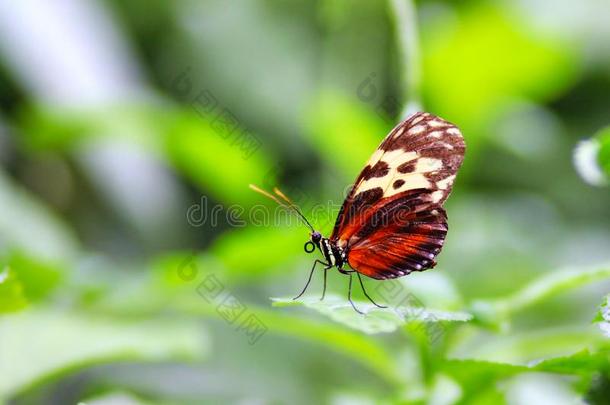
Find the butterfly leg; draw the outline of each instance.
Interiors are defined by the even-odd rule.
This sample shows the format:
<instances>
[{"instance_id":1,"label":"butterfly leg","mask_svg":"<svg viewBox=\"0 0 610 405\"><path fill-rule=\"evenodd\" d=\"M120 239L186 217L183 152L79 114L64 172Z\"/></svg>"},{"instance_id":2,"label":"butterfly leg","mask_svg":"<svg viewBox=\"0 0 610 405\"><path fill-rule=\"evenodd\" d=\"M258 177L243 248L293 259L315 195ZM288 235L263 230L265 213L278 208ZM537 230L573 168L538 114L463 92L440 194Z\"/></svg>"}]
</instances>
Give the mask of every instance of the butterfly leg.
<instances>
[{"instance_id":1,"label":"butterfly leg","mask_svg":"<svg viewBox=\"0 0 610 405\"><path fill-rule=\"evenodd\" d=\"M311 281L313 273L317 264L320 263L320 264L324 264L326 266L330 266L326 263L318 259L316 259L313 265L311 270L306 284L302 291L295 297L292 299L295 300L299 298L304 294Z\"/></svg>"},{"instance_id":2,"label":"butterfly leg","mask_svg":"<svg viewBox=\"0 0 610 405\"><path fill-rule=\"evenodd\" d=\"M322 296L321 295L320 301L322 301L324 299L326 291L327 279L327 274L328 270L333 266L328 266L324 268L324 280Z\"/></svg>"},{"instance_id":3,"label":"butterfly leg","mask_svg":"<svg viewBox=\"0 0 610 405\"><path fill-rule=\"evenodd\" d=\"M376 306L380 308L387 308L387 306L380 305L375 302L367 293L362 280L360 273L356 272L357 275L363 292L366 297L367 298Z\"/></svg>"},{"instance_id":4,"label":"butterfly leg","mask_svg":"<svg viewBox=\"0 0 610 405\"><path fill-rule=\"evenodd\" d=\"M364 313L357 309L351 298L352 279L352 275L350 271L349 276L348 297L348 299L350 303L354 310L360 314L364 315Z\"/></svg>"}]
</instances>

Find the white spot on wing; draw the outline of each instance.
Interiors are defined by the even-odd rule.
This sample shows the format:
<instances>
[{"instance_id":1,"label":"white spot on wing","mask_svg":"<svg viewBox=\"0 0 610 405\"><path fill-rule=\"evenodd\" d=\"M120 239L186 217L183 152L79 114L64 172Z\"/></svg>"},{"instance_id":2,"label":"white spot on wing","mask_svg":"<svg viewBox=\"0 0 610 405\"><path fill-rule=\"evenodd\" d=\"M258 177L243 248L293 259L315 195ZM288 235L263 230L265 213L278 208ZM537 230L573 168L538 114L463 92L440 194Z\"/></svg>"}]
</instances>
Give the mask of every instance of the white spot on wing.
<instances>
[{"instance_id":1,"label":"white spot on wing","mask_svg":"<svg viewBox=\"0 0 610 405\"><path fill-rule=\"evenodd\" d=\"M425 127L421 125L417 125L412 127L408 130L408 134L411 135L416 135L422 133L425 129Z\"/></svg>"},{"instance_id":2,"label":"white spot on wing","mask_svg":"<svg viewBox=\"0 0 610 405\"><path fill-rule=\"evenodd\" d=\"M431 199L433 203L438 203L442 198L444 194L445 193L441 190L434 191L436 192L431 193Z\"/></svg>"},{"instance_id":3,"label":"white spot on wing","mask_svg":"<svg viewBox=\"0 0 610 405\"><path fill-rule=\"evenodd\" d=\"M419 158L416 152L405 152L401 150L389 151L383 156L383 160L388 166L388 173L382 177L374 177L364 181L356 188L356 194L377 188L384 190L383 197L389 197L405 191L421 188L430 188L431 184L424 174L442 169L442 160L431 158ZM397 168L402 164L416 159L416 165L413 172L405 173L400 173ZM405 182L399 187L394 189L393 184L400 179Z\"/></svg>"},{"instance_id":4,"label":"white spot on wing","mask_svg":"<svg viewBox=\"0 0 610 405\"><path fill-rule=\"evenodd\" d=\"M442 168L442 161L438 159L430 158L421 158L417 160L417 164L415 169L415 173L420 173L431 172Z\"/></svg>"},{"instance_id":5,"label":"white spot on wing","mask_svg":"<svg viewBox=\"0 0 610 405\"><path fill-rule=\"evenodd\" d=\"M455 175L451 175L444 179L437 182L437 185L439 189L445 190L452 185L455 178Z\"/></svg>"},{"instance_id":6,"label":"white spot on wing","mask_svg":"<svg viewBox=\"0 0 610 405\"><path fill-rule=\"evenodd\" d=\"M424 113L422 114L421 114L411 122L411 125L414 125L418 123L423 120L426 116L426 114Z\"/></svg>"},{"instance_id":7,"label":"white spot on wing","mask_svg":"<svg viewBox=\"0 0 610 405\"><path fill-rule=\"evenodd\" d=\"M439 127L444 125L444 123L437 119L433 119L428 122L428 125L431 127Z\"/></svg>"}]
</instances>

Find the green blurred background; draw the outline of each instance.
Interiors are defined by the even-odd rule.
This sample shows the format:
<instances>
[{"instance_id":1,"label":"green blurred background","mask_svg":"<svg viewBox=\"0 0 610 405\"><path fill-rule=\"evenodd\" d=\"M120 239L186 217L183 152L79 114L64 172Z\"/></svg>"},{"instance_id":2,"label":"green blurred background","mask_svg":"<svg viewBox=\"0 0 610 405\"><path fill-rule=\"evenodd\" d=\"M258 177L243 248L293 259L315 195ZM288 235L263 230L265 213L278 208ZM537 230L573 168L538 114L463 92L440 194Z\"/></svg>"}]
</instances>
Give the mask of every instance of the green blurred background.
<instances>
[{"instance_id":1,"label":"green blurred background","mask_svg":"<svg viewBox=\"0 0 610 405\"><path fill-rule=\"evenodd\" d=\"M0 403L17 404L319 404L539 404L610 403L609 310L598 310L610 288L610 195L607 188L586 184L571 162L576 145L610 123L610 9L602 0L416 1L419 54L405 62L399 31L415 27L399 13L408 1L324 0L184 1L0 0L0 382ZM277 185L298 202L317 228L328 236L346 189L409 101L460 126L467 142L467 156L447 205L450 230L436 269L408 276L392 287L416 299L420 320L396 317L403 303L373 280L366 280L369 293L393 308L361 317L345 306L346 277L330 271L328 302L318 303L322 275L315 274L307 299L290 307L269 298L295 296L305 283L313 258L302 252L308 229L285 217L260 223L258 215L275 208L246 186L252 182L269 189ZM219 310L225 298L238 309L239 319ZM431 326L441 327L440 338L431 339ZM256 333L246 319L255 319L260 327Z\"/></svg>"}]
</instances>

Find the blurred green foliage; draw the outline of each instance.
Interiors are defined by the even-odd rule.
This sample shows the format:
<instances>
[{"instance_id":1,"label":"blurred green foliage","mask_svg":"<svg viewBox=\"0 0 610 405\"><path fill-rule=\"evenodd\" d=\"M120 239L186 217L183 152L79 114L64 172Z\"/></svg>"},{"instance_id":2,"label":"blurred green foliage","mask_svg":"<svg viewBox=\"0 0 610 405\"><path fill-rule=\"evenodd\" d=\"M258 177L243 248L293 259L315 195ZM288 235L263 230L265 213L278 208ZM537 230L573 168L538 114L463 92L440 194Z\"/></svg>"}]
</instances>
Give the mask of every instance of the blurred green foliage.
<instances>
[{"instance_id":1,"label":"blurred green foliage","mask_svg":"<svg viewBox=\"0 0 610 405\"><path fill-rule=\"evenodd\" d=\"M459 117L461 126L466 133L471 134L469 146L477 146L477 136L494 135L488 129L500 112L516 100L527 99L536 102L543 102L558 94L575 80L577 68L570 44L560 39L546 38L537 32L522 15L494 5L465 6L453 21L440 17L431 21L428 29L423 30L423 42L425 74L425 92L431 107L450 120Z\"/></svg>"},{"instance_id":2,"label":"blurred green foliage","mask_svg":"<svg viewBox=\"0 0 610 405\"><path fill-rule=\"evenodd\" d=\"M598 154L598 163L607 176L610 177L610 127L607 127L598 132L596 136L600 144L600 148Z\"/></svg>"},{"instance_id":3,"label":"blurred green foliage","mask_svg":"<svg viewBox=\"0 0 610 405\"><path fill-rule=\"evenodd\" d=\"M27 305L27 300L23 291L23 287L13 271L7 265L0 274L0 311L1 313L17 311Z\"/></svg>"}]
</instances>

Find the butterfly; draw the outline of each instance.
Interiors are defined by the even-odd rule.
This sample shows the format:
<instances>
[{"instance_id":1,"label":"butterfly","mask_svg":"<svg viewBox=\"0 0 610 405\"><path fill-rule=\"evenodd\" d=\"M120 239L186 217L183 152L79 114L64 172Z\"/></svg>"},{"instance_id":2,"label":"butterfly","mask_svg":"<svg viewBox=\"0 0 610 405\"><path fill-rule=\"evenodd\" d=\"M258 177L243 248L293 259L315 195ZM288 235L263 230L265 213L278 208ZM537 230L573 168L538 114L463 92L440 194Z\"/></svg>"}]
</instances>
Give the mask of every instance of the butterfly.
<instances>
[{"instance_id":1,"label":"butterfly","mask_svg":"<svg viewBox=\"0 0 610 405\"><path fill-rule=\"evenodd\" d=\"M384 308L373 300L365 290L361 275L380 280L391 279L432 268L436 265L435 259L443 246L448 229L447 218L443 205L450 193L458 170L462 164L465 152L465 142L459 129L453 124L429 113L417 112L397 125L385 138L370 158L352 186L339 212L332 234L327 238L314 228L294 203L278 189L274 189L274 195L255 186L249 187L297 213L311 231L309 239L303 247L308 254L318 249L324 258L314 260L306 285L296 299L304 294L318 265L323 266L324 274L323 300L326 290L326 276L329 269L336 267L339 272L349 276L348 299L355 311L362 313L351 300L352 276L357 275L364 294L374 305Z\"/></svg>"}]
</instances>

